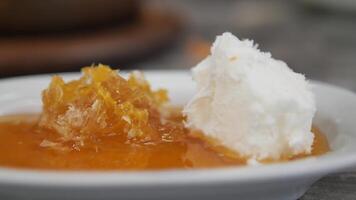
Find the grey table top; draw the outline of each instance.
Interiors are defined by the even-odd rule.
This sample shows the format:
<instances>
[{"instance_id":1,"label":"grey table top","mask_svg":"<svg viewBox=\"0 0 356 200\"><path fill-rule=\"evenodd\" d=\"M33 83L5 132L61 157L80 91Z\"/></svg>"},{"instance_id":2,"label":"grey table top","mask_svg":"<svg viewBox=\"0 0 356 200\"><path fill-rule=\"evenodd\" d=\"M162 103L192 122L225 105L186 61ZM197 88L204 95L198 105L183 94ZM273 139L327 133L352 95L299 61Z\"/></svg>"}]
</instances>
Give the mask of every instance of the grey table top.
<instances>
[{"instance_id":1,"label":"grey table top","mask_svg":"<svg viewBox=\"0 0 356 200\"><path fill-rule=\"evenodd\" d=\"M292 69L305 74L308 78L319 80L330 83L356 91L356 13L347 13L340 11L325 12L312 10L305 4L300 1L285 1L281 0L261 1L233 1L229 0L217 1L195 0L183 1L156 1L157 6L171 6L180 11L190 20L188 24L188 33L201 36L210 41L214 39L215 35L220 34L225 31L230 31L242 38L250 38L258 42L263 50L272 52L273 56L287 62ZM356 173L342 173L328 176L314 184L300 200L356 200ZM185 67L191 63L182 62L183 58L182 48L178 47L168 54L142 64L142 66L152 68L174 68Z\"/></svg>"},{"instance_id":2,"label":"grey table top","mask_svg":"<svg viewBox=\"0 0 356 200\"><path fill-rule=\"evenodd\" d=\"M330 175L322 179L314 184L309 190L300 200L352 200L356 199L356 173L342 173L340 174Z\"/></svg>"}]
</instances>

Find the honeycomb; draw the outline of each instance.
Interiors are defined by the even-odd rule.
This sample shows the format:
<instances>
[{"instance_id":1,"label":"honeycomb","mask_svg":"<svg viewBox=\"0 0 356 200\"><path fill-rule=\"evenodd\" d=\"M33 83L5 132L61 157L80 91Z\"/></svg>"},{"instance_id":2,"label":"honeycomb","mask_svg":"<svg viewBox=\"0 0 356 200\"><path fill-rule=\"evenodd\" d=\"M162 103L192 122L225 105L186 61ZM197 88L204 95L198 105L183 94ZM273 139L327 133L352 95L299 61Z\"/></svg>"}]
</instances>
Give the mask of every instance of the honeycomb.
<instances>
[{"instance_id":1,"label":"honeycomb","mask_svg":"<svg viewBox=\"0 0 356 200\"><path fill-rule=\"evenodd\" d=\"M169 114L169 108L166 106L168 102L167 90L152 90L149 84L145 79L142 73L136 71L130 74L128 80L119 75L118 71L114 70L107 66L99 64L98 66L86 67L82 69L82 76L80 79L66 82L59 76L54 76L49 85L42 93L43 111L40 116L38 124L40 128L52 131L58 134L57 142L73 142L78 149L88 143L92 143L98 140L102 137L113 136L124 142L134 142L138 143L147 142L157 142L177 139L184 128L183 125L175 120L170 120Z\"/></svg>"}]
</instances>

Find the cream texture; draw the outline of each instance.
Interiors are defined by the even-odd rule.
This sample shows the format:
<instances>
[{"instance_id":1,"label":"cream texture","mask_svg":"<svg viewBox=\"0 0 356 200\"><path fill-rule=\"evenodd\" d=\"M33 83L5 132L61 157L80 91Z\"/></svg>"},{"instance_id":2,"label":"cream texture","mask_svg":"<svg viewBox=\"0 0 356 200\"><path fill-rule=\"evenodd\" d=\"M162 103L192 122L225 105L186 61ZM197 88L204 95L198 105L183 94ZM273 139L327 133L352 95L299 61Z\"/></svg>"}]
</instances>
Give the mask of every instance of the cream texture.
<instances>
[{"instance_id":1,"label":"cream texture","mask_svg":"<svg viewBox=\"0 0 356 200\"><path fill-rule=\"evenodd\" d=\"M270 53L261 52L251 40L240 40L229 32L218 36L211 49L211 54L192 69L193 78L196 83L197 91L183 111L187 117L186 127L202 131L206 135L219 141L227 147L237 152L242 156L248 158L250 163L256 163L252 161L275 160L300 154L311 152L314 136L311 131L312 121L316 108L314 97L311 87L302 74L294 72L283 62L272 58Z\"/></svg>"}]
</instances>

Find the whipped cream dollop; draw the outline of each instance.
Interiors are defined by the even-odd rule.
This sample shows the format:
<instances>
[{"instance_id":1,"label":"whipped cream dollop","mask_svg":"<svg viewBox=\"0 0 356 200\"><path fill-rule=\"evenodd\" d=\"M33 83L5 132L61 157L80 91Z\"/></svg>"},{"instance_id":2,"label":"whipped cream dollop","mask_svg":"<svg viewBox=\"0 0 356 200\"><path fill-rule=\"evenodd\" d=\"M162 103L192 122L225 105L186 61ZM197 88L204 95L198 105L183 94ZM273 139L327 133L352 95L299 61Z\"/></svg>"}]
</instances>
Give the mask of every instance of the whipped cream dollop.
<instances>
[{"instance_id":1,"label":"whipped cream dollop","mask_svg":"<svg viewBox=\"0 0 356 200\"><path fill-rule=\"evenodd\" d=\"M311 131L312 120L316 110L315 100L310 85L303 75L292 71L284 62L272 58L270 53L261 52L251 40L240 40L229 32L218 36L211 49L211 54L192 69L193 78L197 86L197 91L183 111L187 117L186 125L190 128L202 131L206 136L216 139L223 145L233 150L253 163L263 160L276 160L302 154L307 154L311 153L314 135Z\"/></svg>"}]
</instances>

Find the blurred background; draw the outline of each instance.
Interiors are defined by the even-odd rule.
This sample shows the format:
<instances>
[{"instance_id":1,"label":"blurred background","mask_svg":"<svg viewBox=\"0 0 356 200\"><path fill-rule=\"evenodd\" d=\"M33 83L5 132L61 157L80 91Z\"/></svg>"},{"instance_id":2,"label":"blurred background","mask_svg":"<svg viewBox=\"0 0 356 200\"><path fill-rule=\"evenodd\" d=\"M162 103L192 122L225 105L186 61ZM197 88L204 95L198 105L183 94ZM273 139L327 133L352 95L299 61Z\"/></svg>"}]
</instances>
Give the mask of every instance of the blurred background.
<instances>
[{"instance_id":1,"label":"blurred background","mask_svg":"<svg viewBox=\"0 0 356 200\"><path fill-rule=\"evenodd\" d=\"M141 1L131 0L0 0L0 77L53 72L78 71L81 67L97 63L110 64L113 68L128 69L189 69L209 53L209 47L215 36L229 30L240 38L249 38L255 40L263 51L271 51L274 57L285 61L296 71L306 74L309 78L324 81L348 88L356 91L356 0L298 0L294 1L276 0L186 0L174 1L152 0Z\"/></svg>"}]
</instances>

